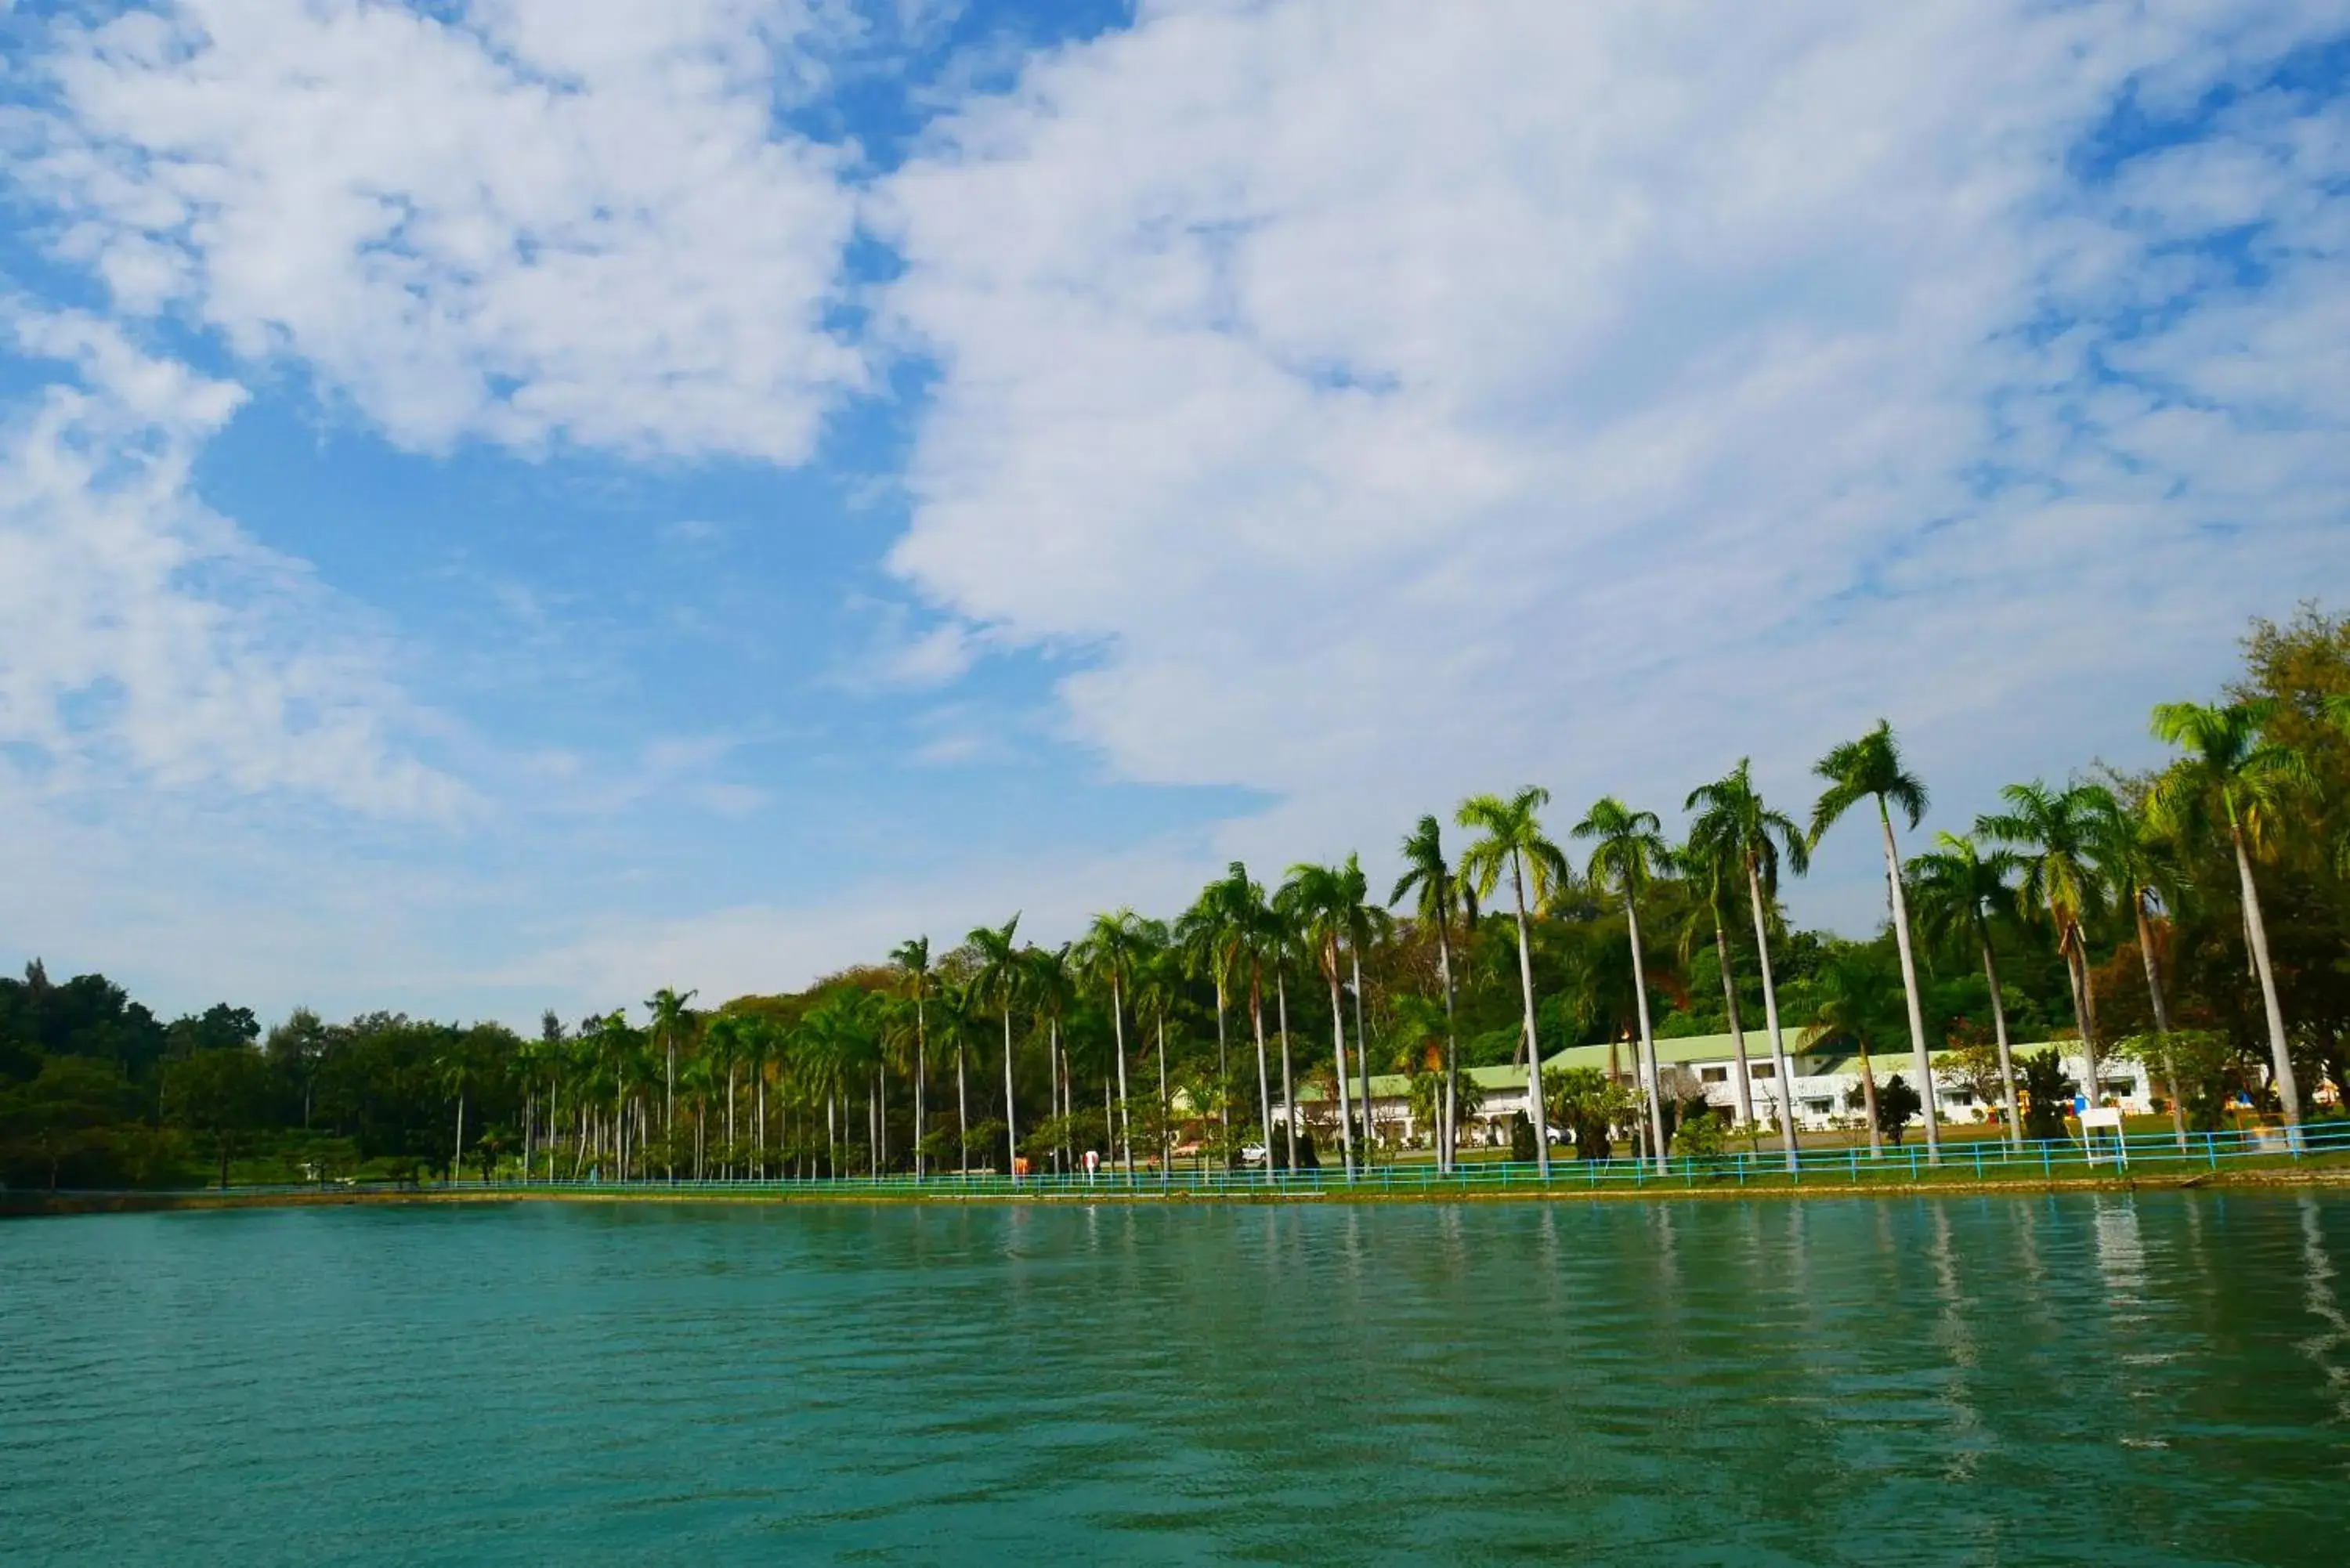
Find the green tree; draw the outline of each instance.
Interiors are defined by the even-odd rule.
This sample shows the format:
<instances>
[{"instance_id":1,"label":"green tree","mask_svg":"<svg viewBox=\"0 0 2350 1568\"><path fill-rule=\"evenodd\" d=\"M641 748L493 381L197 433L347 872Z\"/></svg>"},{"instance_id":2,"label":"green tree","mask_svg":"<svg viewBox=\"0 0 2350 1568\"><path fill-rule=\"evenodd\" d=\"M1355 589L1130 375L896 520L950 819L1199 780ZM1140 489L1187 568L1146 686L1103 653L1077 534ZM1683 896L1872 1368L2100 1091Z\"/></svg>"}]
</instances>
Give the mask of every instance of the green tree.
<instances>
[{"instance_id":1,"label":"green tree","mask_svg":"<svg viewBox=\"0 0 2350 1568\"><path fill-rule=\"evenodd\" d=\"M1936 849L1914 857L1908 869L1919 924L1929 943L1970 943L1979 950L1992 1012L1997 1057L1997 1081L2006 1113L2011 1142L2021 1142L2022 1131L2008 1024L1992 933L1993 924L2018 918L2016 893L2007 879L2016 869L2016 857L2002 850L1985 855L1971 839L1944 833L1938 836Z\"/></svg>"},{"instance_id":2,"label":"green tree","mask_svg":"<svg viewBox=\"0 0 2350 1568\"><path fill-rule=\"evenodd\" d=\"M1509 873L1514 904L1523 1012L1522 1045L1526 1060L1528 1104L1540 1176L1546 1182L1549 1173L1547 1127L1533 973L1528 897L1541 904L1573 877L1561 849L1544 834L1537 815L1549 802L1549 793L1538 786L1528 786L1506 800L1496 794L1479 794L1462 802L1456 815L1458 825L1482 835L1463 850L1460 871L1480 898L1489 904L1504 869Z\"/></svg>"},{"instance_id":3,"label":"green tree","mask_svg":"<svg viewBox=\"0 0 2350 1568\"><path fill-rule=\"evenodd\" d=\"M251 1132L265 1119L271 1081L266 1063L261 1054L243 1044L203 1049L167 1064L164 1079L164 1104L166 1117L209 1142L217 1158L220 1188L228 1189L230 1162Z\"/></svg>"},{"instance_id":4,"label":"green tree","mask_svg":"<svg viewBox=\"0 0 2350 1568\"><path fill-rule=\"evenodd\" d=\"M1572 830L1574 838L1594 842L1586 876L1595 888L1613 883L1624 901L1651 1135L1651 1152L1659 1171L1668 1168L1669 1156L1662 1114L1662 1097L1650 1016L1638 910L1640 896L1658 874L1673 867L1672 851L1660 834L1660 822L1654 813L1632 810L1612 795L1601 798Z\"/></svg>"},{"instance_id":5,"label":"green tree","mask_svg":"<svg viewBox=\"0 0 2350 1568\"><path fill-rule=\"evenodd\" d=\"M1976 833L1991 840L2019 846L2020 900L2044 911L2066 970L2089 1085L2100 1085L2095 992L2087 956L2085 920L2103 912L2106 891L2094 855L2102 819L2116 809L2111 795L2099 785L2079 784L2056 792L2037 782L2006 786L2001 793L2009 809L1977 819Z\"/></svg>"},{"instance_id":6,"label":"green tree","mask_svg":"<svg viewBox=\"0 0 2350 1568\"><path fill-rule=\"evenodd\" d=\"M1391 905L1415 894L1414 917L1419 927L1436 932L1445 1021L1442 1074L1444 1106L1437 1124L1436 1155L1440 1171L1451 1172L1455 1160L1460 1092L1457 992L1452 957L1452 927L1466 910L1473 923L1474 893L1461 885L1443 854L1440 820L1432 814L1424 815L1399 846L1403 869L1388 898Z\"/></svg>"},{"instance_id":7,"label":"green tree","mask_svg":"<svg viewBox=\"0 0 2350 1568\"><path fill-rule=\"evenodd\" d=\"M2095 820L2091 850L2101 879L2130 914L2137 941L2158 1044L2169 1035L2171 1025L2154 922L2158 911L2176 901L2184 882L2176 845L2168 836L2158 831L2145 809L2132 809L2108 793ZM2146 1064L2163 1073L2177 1143L2182 1151L2187 1147L2187 1124L2177 1069L2159 1047Z\"/></svg>"},{"instance_id":8,"label":"green tree","mask_svg":"<svg viewBox=\"0 0 2350 1568\"><path fill-rule=\"evenodd\" d=\"M1579 1159L1595 1160L1610 1158L1614 1128L1638 1113L1642 1100L1596 1067L1563 1068L1552 1092L1550 1112L1556 1124L1573 1138Z\"/></svg>"},{"instance_id":9,"label":"green tree","mask_svg":"<svg viewBox=\"0 0 2350 1568\"><path fill-rule=\"evenodd\" d=\"M1772 1043L1778 1118L1788 1169L1796 1168L1798 1135L1792 1096L1792 1068L1784 1047L1769 931L1769 915L1775 906L1778 877L1782 867L1802 876L1808 868L1809 841L1791 818L1767 806L1751 783L1750 759L1742 758L1729 775L1690 792L1684 808L1696 814L1690 827L1692 841L1706 845L1710 853L1734 855L1740 862L1749 892L1767 1026Z\"/></svg>"},{"instance_id":10,"label":"green tree","mask_svg":"<svg viewBox=\"0 0 2350 1568\"><path fill-rule=\"evenodd\" d=\"M1914 830L1929 806L1928 792L1920 780L1905 770L1888 722L1882 720L1860 739L1835 746L1815 764L1814 773L1829 784L1815 805L1808 836L1814 848L1828 828L1864 799L1873 799L1879 812L1892 923L1897 940L1915 1073L1918 1083L1931 1085L1932 1072L1923 1023L1900 861L1891 814L1898 806ZM1929 1096L1923 1106L1929 1158L1939 1162L1939 1140L1936 1108Z\"/></svg>"},{"instance_id":11,"label":"green tree","mask_svg":"<svg viewBox=\"0 0 2350 1568\"><path fill-rule=\"evenodd\" d=\"M1841 1041L1852 1044L1857 1053L1861 1078L1860 1094L1869 1134L1872 1156L1882 1158L1882 1121L1871 1054L1897 1027L1899 1005L1895 996L1895 982L1883 971L1868 949L1858 944L1841 944L1824 953L1805 988L1812 1023L1802 1037L1806 1049L1816 1044Z\"/></svg>"},{"instance_id":12,"label":"green tree","mask_svg":"<svg viewBox=\"0 0 2350 1568\"><path fill-rule=\"evenodd\" d=\"M1303 863L1292 867L1275 901L1314 946L1327 985L1332 1021L1336 1096L1346 1169L1350 1179L1356 1171L1357 1157L1353 1112L1350 1106L1341 979L1340 947L1351 929L1350 919L1354 902L1343 868ZM1369 1106L1363 1106L1367 1129ZM1361 1155L1367 1163L1369 1157L1367 1147Z\"/></svg>"},{"instance_id":13,"label":"green tree","mask_svg":"<svg viewBox=\"0 0 2350 1568\"><path fill-rule=\"evenodd\" d=\"M2026 1137L2033 1141L2057 1141L2067 1137L2065 1120L2079 1085L2064 1073L2061 1058L2054 1046L2023 1057L2022 1087L2025 1097L2024 1121Z\"/></svg>"},{"instance_id":14,"label":"green tree","mask_svg":"<svg viewBox=\"0 0 2350 1568\"><path fill-rule=\"evenodd\" d=\"M661 1044L664 1055L664 1113L665 1142L673 1143L675 1133L675 1089L681 1037L692 1028L696 1016L688 1005L696 992L690 990L681 993L672 987L663 987L644 1003L650 1015L653 1038ZM673 1180L675 1175L673 1158L667 1172Z\"/></svg>"},{"instance_id":15,"label":"green tree","mask_svg":"<svg viewBox=\"0 0 2350 1568\"><path fill-rule=\"evenodd\" d=\"M2251 701L2220 707L2184 702L2163 704L2154 709L2153 733L2186 753L2159 780L2151 801L2158 823L2182 838L2222 829L2237 865L2247 940L2261 989L2269 1038L2273 1085L2293 1141L2298 1147L2302 1110L2252 861L2278 833L2292 792L2310 780L2307 763L2293 750L2267 740L2262 731L2273 710L2270 701Z\"/></svg>"},{"instance_id":16,"label":"green tree","mask_svg":"<svg viewBox=\"0 0 2350 1568\"><path fill-rule=\"evenodd\" d=\"M1013 1014L1023 996L1027 972L1025 961L1014 942L1020 917L1017 912L1003 928L977 927L965 939L977 956L980 965L971 982L974 994L994 1009L1001 1019L1004 1083L1004 1117L1007 1145L1007 1171L1017 1172L1010 1156L1018 1147L1016 1101L1014 1069Z\"/></svg>"},{"instance_id":17,"label":"green tree","mask_svg":"<svg viewBox=\"0 0 2350 1568\"><path fill-rule=\"evenodd\" d=\"M927 1085L927 1001L935 982L929 937L923 936L901 942L891 953L891 961L905 976L913 1010L915 1055L913 1125L914 1141L913 1169L918 1180L922 1177L927 1152L924 1145Z\"/></svg>"}]
</instances>

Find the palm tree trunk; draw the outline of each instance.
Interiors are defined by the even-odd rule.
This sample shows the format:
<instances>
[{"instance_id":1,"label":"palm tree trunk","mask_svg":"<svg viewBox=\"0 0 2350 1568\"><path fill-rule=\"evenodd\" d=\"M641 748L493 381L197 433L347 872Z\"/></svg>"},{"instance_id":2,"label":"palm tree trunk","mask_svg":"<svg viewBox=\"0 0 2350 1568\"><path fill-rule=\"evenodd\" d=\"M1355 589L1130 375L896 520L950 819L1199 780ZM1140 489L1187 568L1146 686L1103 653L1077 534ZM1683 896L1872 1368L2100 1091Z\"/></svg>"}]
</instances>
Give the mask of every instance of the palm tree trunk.
<instances>
[{"instance_id":1,"label":"palm tree trunk","mask_svg":"<svg viewBox=\"0 0 2350 1568\"><path fill-rule=\"evenodd\" d=\"M1366 1168L1370 1165L1377 1144L1367 1033L1364 1019L1363 992L1358 950L1350 940L1348 950L1353 983L1357 1064L1361 1090L1361 1110L1364 1130L1363 1150Z\"/></svg>"},{"instance_id":2,"label":"palm tree trunk","mask_svg":"<svg viewBox=\"0 0 2350 1568\"><path fill-rule=\"evenodd\" d=\"M1721 923L1717 917L1715 929L1718 964L1721 970L1725 997L1726 1014L1732 1038L1735 1056L1735 1101L1739 1122L1750 1129L1750 1148L1752 1145L1753 1121L1745 1041L1737 1004L1734 981Z\"/></svg>"},{"instance_id":3,"label":"palm tree trunk","mask_svg":"<svg viewBox=\"0 0 2350 1568\"><path fill-rule=\"evenodd\" d=\"M2297 1153L2301 1147L2301 1108L2295 1076L2289 1054L2287 1038L2251 859L2242 833L2231 821L2231 834L2239 868L2245 923L2262 992L2272 1052L2272 1067L2287 1128L2290 1147Z\"/></svg>"},{"instance_id":4,"label":"palm tree trunk","mask_svg":"<svg viewBox=\"0 0 2350 1568\"><path fill-rule=\"evenodd\" d=\"M876 1173L889 1163L887 1142L888 1122L886 1078L886 1061L878 1061L874 1069L878 1099L875 1119L876 1139Z\"/></svg>"},{"instance_id":5,"label":"palm tree trunk","mask_svg":"<svg viewBox=\"0 0 2350 1568\"><path fill-rule=\"evenodd\" d=\"M2099 1068L2096 1054L2086 966L2079 946L2079 927L2057 916L2061 955L2065 962L2077 1033L2080 1037L2085 1071L2082 1092L2086 1104L2093 1107L2100 1104Z\"/></svg>"},{"instance_id":6,"label":"palm tree trunk","mask_svg":"<svg viewBox=\"0 0 2350 1568\"><path fill-rule=\"evenodd\" d=\"M1220 1120L1225 1146L1229 1150L1230 1136L1228 1055L1225 1016L1227 1004L1224 980L1219 964L1215 977L1217 1036L1219 1059L1218 1097Z\"/></svg>"},{"instance_id":7,"label":"palm tree trunk","mask_svg":"<svg viewBox=\"0 0 2350 1568\"><path fill-rule=\"evenodd\" d=\"M1756 937L1767 1027L1772 1044L1781 1130L1786 1166L1791 1172L1797 1168L1798 1147L1791 1064L1785 1051L1770 955L1765 909L1757 865L1752 855L1746 859L1750 896Z\"/></svg>"},{"instance_id":8,"label":"palm tree trunk","mask_svg":"<svg viewBox=\"0 0 2350 1568\"><path fill-rule=\"evenodd\" d=\"M1523 1044L1527 1058L1527 1113L1534 1133L1539 1179L1547 1184L1550 1176L1546 1121L1534 993L1531 967L1530 929L1520 856L1513 850L1511 860L1523 1004Z\"/></svg>"},{"instance_id":9,"label":"palm tree trunk","mask_svg":"<svg viewBox=\"0 0 2350 1568\"><path fill-rule=\"evenodd\" d=\"M1116 1107L1118 1136L1127 1184L1131 1187L1134 1175L1127 1070L1127 1047L1123 1026L1122 984L1114 971L1112 977L1114 1031L1114 1046L1117 1054Z\"/></svg>"},{"instance_id":10,"label":"palm tree trunk","mask_svg":"<svg viewBox=\"0 0 2350 1568\"><path fill-rule=\"evenodd\" d=\"M2187 1130L2178 1094L2174 1058L2168 1044L2169 1020L2142 888L2132 888L2131 900L2164 1072L2176 1143L2182 1152L2188 1148Z\"/></svg>"},{"instance_id":11,"label":"palm tree trunk","mask_svg":"<svg viewBox=\"0 0 2350 1568\"><path fill-rule=\"evenodd\" d=\"M1915 1072L1923 1109L1929 1163L1939 1164L1938 1097L1926 1038L1898 849L1886 802L1878 797L1893 918L1905 988L1905 997Z\"/></svg>"},{"instance_id":12,"label":"palm tree trunk","mask_svg":"<svg viewBox=\"0 0 2350 1568\"><path fill-rule=\"evenodd\" d=\"M1284 967L1276 966L1277 1025L1280 1040L1284 1112L1284 1121L1288 1168L1294 1173L1297 1168L1297 1109L1295 1095L1290 1033L1287 1026Z\"/></svg>"},{"instance_id":13,"label":"palm tree trunk","mask_svg":"<svg viewBox=\"0 0 2350 1568\"><path fill-rule=\"evenodd\" d=\"M918 988L917 994L917 1052L913 1118L914 1152L913 1169L918 1183L924 1175L925 1158L923 1147L926 1092L926 1035L923 1000Z\"/></svg>"},{"instance_id":14,"label":"palm tree trunk","mask_svg":"<svg viewBox=\"0 0 2350 1568\"><path fill-rule=\"evenodd\" d=\"M969 1169L968 1133L968 1091L965 1045L959 1028L957 1034L955 1054L957 1088L959 1172L967 1176Z\"/></svg>"},{"instance_id":15,"label":"palm tree trunk","mask_svg":"<svg viewBox=\"0 0 2350 1568\"><path fill-rule=\"evenodd\" d=\"M1261 971L1252 965L1250 1002L1259 1077L1261 1128L1264 1156L1264 1178L1269 1184L1273 1179L1273 1133L1270 1105L1268 1054L1262 1004Z\"/></svg>"},{"instance_id":16,"label":"palm tree trunk","mask_svg":"<svg viewBox=\"0 0 2350 1568\"><path fill-rule=\"evenodd\" d=\"M1639 1025L1642 1065L1647 1082L1652 1144L1656 1166L1660 1172L1669 1170L1669 1158L1661 1113L1661 1087L1645 981L1645 968L1636 908L1627 877L1626 888L1627 929L1635 985L1637 1013Z\"/></svg>"},{"instance_id":17,"label":"palm tree trunk","mask_svg":"<svg viewBox=\"0 0 2350 1568\"><path fill-rule=\"evenodd\" d=\"M1012 1023L1007 1002L1002 1023L1003 1034L1005 1102L1004 1109L1007 1130L1007 1156L1006 1173L1017 1184L1016 1163L1016 1113L1013 1055Z\"/></svg>"},{"instance_id":18,"label":"palm tree trunk","mask_svg":"<svg viewBox=\"0 0 2350 1568\"><path fill-rule=\"evenodd\" d=\"M465 1113L465 1096L462 1086L457 1102L455 1141L452 1152L451 1181L452 1185L458 1180L462 1173L462 1165Z\"/></svg>"},{"instance_id":19,"label":"palm tree trunk","mask_svg":"<svg viewBox=\"0 0 2350 1568\"><path fill-rule=\"evenodd\" d=\"M1449 919L1440 913L1438 930L1440 976L1444 990L1447 1019L1445 1083L1440 1127L1438 1132L1438 1158L1440 1174L1451 1174L1457 1159L1458 1054L1455 989L1451 961Z\"/></svg>"},{"instance_id":20,"label":"palm tree trunk","mask_svg":"<svg viewBox=\"0 0 2350 1568\"><path fill-rule=\"evenodd\" d=\"M664 1032L666 1036L666 1062L664 1124L665 1157L669 1179L675 1180L674 1158L674 1138L676 1124L674 1111L674 1089L676 1072L676 1045L675 1032L672 1026Z\"/></svg>"},{"instance_id":21,"label":"palm tree trunk","mask_svg":"<svg viewBox=\"0 0 2350 1568\"><path fill-rule=\"evenodd\" d=\"M1160 1137L1159 1174L1162 1189L1169 1182L1171 1159L1170 1127L1171 1106L1169 1091L1164 1011L1163 1005L1157 1021L1157 1030Z\"/></svg>"},{"instance_id":22,"label":"palm tree trunk","mask_svg":"<svg viewBox=\"0 0 2350 1568\"><path fill-rule=\"evenodd\" d=\"M1336 1066L1336 1081L1345 1169L1350 1181L1356 1174L1356 1148L1343 1022L1343 1005L1338 977L1336 947L1335 934L1326 941L1327 974L1333 1019L1334 1055Z\"/></svg>"},{"instance_id":23,"label":"palm tree trunk","mask_svg":"<svg viewBox=\"0 0 2350 1568\"><path fill-rule=\"evenodd\" d=\"M1859 1040L1858 1045L1864 1096L1864 1106L1869 1137L1872 1158L1881 1159L1883 1156L1882 1134L1877 1111L1877 1096L1868 1048L1865 1040Z\"/></svg>"},{"instance_id":24,"label":"palm tree trunk","mask_svg":"<svg viewBox=\"0 0 2350 1568\"><path fill-rule=\"evenodd\" d=\"M1986 929L1981 933L1981 946L1987 983L1990 992L2011 1144L2020 1146L2022 1141L2019 1098L2014 1078L2009 1035L1993 948Z\"/></svg>"}]
</instances>

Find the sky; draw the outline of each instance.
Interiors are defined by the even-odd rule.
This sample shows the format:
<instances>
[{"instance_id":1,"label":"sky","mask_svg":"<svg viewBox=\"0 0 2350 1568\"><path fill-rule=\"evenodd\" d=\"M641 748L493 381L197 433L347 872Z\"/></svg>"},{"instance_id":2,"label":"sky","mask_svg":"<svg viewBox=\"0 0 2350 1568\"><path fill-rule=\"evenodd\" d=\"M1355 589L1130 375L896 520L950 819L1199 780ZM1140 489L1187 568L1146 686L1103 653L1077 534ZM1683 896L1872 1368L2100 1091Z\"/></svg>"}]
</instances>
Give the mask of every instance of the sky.
<instances>
[{"instance_id":1,"label":"sky","mask_svg":"<svg viewBox=\"0 0 2350 1568\"><path fill-rule=\"evenodd\" d=\"M2155 762L2149 705L2217 691L2247 620L2350 589L2350 4L2341 0L1788 0L1783 5L1330 0L0 0L0 962L107 972L167 1012L215 1002L514 1021L632 1004L659 986L764 992L1014 913L1043 941L1120 905L1170 914L1235 857L1261 878L1357 850L1382 883L1410 824L1475 792L1545 785L1560 836L1603 793L1660 813L1748 754L1765 794L1801 814L1824 750L1888 717L1935 804L1910 846L1968 825L2009 781ZM1883 916L1875 836L1842 828L1788 899L1796 919L1862 935Z\"/></svg>"}]
</instances>

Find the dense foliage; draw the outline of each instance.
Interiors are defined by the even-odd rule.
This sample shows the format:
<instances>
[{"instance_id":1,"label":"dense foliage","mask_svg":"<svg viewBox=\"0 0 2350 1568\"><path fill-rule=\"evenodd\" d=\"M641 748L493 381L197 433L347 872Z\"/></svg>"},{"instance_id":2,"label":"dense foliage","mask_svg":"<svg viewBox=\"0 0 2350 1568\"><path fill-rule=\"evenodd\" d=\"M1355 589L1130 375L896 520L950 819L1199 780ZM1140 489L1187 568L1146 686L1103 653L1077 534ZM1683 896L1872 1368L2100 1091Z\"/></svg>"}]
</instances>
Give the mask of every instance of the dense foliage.
<instances>
[{"instance_id":1,"label":"dense foliage","mask_svg":"<svg viewBox=\"0 0 2350 1568\"><path fill-rule=\"evenodd\" d=\"M794 993L741 997L705 1011L688 992L571 1023L548 1013L536 1034L377 1012L334 1023L301 1009L270 1029L227 1002L166 1023L100 974L52 981L37 961L0 986L0 1173L11 1185L120 1185L426 1173L746 1177L1076 1163L1087 1149L1142 1163L1178 1150L1209 1160L1391 1158L1394 1126L1362 1119L1370 1074L1406 1073L1420 1126L1459 1126L1478 1109L1465 1068L1525 1061L1525 1044L1611 1044L1621 1066L1544 1084L1544 1118L1565 1147L1596 1158L1626 1142L1702 1153L1731 1129L1672 1074L1643 1074L1641 1040L1743 1030L1759 1055L1773 1004L1791 1048L1911 1063L1913 1018L1931 1049L1956 1053L1938 1072L2058 1133L2068 1084L2054 1057L2008 1063L2002 1043L2069 1038L2146 1060L2182 1121L2210 1127L2236 1106L2293 1115L2350 1090L2350 622L2309 607L2287 623L2255 622L2241 671L2215 704L2158 711L2179 761L2144 775L2092 766L2063 784L2019 783L1994 812L1905 864L1884 930L1862 942L1787 926L1779 892L1821 835L1926 822L1931 803L1884 724L1821 761L1822 798L1775 812L1753 794L1745 765L1690 794L1687 832L1611 797L1553 837L1542 790L1473 799L1451 829L1430 815L1403 840L1404 879L1379 903L1357 862L1295 867L1270 888L1237 864L1171 921L1118 912L1057 949L1024 943L1016 919L933 956L927 939ZM1859 1125L1898 1141L1919 1096L1909 1082L1869 1072ZM1303 1092L1308 1115L1293 1129L1270 1114Z\"/></svg>"}]
</instances>

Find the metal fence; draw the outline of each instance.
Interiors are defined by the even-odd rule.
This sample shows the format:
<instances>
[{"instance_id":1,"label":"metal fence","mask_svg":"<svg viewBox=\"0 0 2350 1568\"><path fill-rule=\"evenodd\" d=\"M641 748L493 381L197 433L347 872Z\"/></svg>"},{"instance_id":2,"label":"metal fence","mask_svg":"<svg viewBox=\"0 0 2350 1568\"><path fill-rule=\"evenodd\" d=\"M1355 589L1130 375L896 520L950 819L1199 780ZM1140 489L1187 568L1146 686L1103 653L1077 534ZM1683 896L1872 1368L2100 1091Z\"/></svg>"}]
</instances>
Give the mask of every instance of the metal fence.
<instances>
[{"instance_id":1,"label":"metal fence","mask_svg":"<svg viewBox=\"0 0 2350 1568\"><path fill-rule=\"evenodd\" d=\"M1773 1149L1670 1158L1664 1167L1641 1158L1554 1159L1546 1180L1534 1162L1470 1161L1445 1174L1423 1160L1376 1165L1351 1174L1336 1167L1297 1170L1175 1167L1127 1170L1106 1164L1096 1173L1048 1171L1014 1177L993 1173L891 1174L806 1179L504 1179L457 1184L459 1189L756 1195L1108 1199L1159 1196L1189 1198L1367 1197L1640 1189L1931 1184L1947 1180L2029 1180L2213 1170L2253 1161L2282 1163L2350 1155L2350 1121L2330 1121L2288 1129L2262 1127L2178 1135L2168 1132L2015 1143L1993 1137L1947 1141L1937 1163L1920 1144L1908 1143L1874 1154L1865 1147L1801 1149L1793 1158Z\"/></svg>"}]
</instances>

